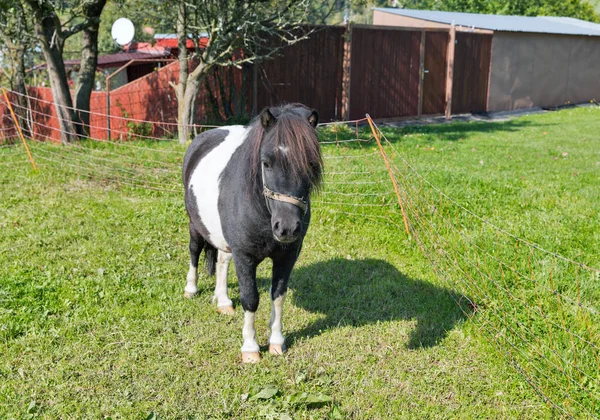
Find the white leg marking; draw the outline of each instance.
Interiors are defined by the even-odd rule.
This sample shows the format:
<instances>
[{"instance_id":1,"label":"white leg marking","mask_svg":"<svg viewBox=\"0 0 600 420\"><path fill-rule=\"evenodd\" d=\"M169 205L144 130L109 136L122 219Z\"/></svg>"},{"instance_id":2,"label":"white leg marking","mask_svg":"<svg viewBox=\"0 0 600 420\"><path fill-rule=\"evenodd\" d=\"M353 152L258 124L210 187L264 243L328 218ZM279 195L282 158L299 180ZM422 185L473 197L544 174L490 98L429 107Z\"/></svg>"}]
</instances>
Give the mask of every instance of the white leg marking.
<instances>
[{"instance_id":1,"label":"white leg marking","mask_svg":"<svg viewBox=\"0 0 600 420\"><path fill-rule=\"evenodd\" d=\"M197 285L198 276L197 273L197 267L195 267L190 263L189 270L187 276L187 281L186 285L184 289L184 296L190 298L194 296L198 292Z\"/></svg>"},{"instance_id":2,"label":"white leg marking","mask_svg":"<svg viewBox=\"0 0 600 420\"><path fill-rule=\"evenodd\" d=\"M228 272L229 265L232 258L232 254L219 250L216 269L216 282L213 300L217 302L217 308L232 308L233 305L228 296L227 286Z\"/></svg>"},{"instance_id":3,"label":"white leg marking","mask_svg":"<svg viewBox=\"0 0 600 420\"><path fill-rule=\"evenodd\" d=\"M255 320L255 312L244 311L244 326L242 332L243 337L244 341L241 351L244 353L251 353L259 351L259 347L256 341L255 336L255 330L254 326Z\"/></svg>"},{"instance_id":4,"label":"white leg marking","mask_svg":"<svg viewBox=\"0 0 600 420\"><path fill-rule=\"evenodd\" d=\"M270 326L271 328L271 335L269 340L269 344L274 345L278 345L283 346L285 339L282 333L282 316L283 306L285 299L285 294L272 301Z\"/></svg>"}]
</instances>

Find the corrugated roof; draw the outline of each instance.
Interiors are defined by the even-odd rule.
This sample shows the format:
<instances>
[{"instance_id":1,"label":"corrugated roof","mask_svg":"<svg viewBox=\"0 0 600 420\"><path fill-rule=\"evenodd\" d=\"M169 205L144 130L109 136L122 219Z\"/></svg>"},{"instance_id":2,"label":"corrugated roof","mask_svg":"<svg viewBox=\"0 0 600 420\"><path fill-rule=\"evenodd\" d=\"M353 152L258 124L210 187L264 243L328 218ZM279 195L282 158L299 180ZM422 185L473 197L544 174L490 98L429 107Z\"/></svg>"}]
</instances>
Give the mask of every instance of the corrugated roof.
<instances>
[{"instance_id":1,"label":"corrugated roof","mask_svg":"<svg viewBox=\"0 0 600 420\"><path fill-rule=\"evenodd\" d=\"M389 8L374 8L374 10L440 23L498 31L504 31L576 35L600 36L600 25L578 19L561 17L549 17L541 16L535 17L480 14L453 12L433 11Z\"/></svg>"},{"instance_id":2,"label":"corrugated roof","mask_svg":"<svg viewBox=\"0 0 600 420\"><path fill-rule=\"evenodd\" d=\"M156 45L162 46L170 48L178 48L178 39L177 34L155 34L154 37L157 40ZM201 48L205 48L208 43L208 33L200 33L199 36L198 46ZM186 41L186 47L189 49L194 49L195 47L194 42L191 35Z\"/></svg>"},{"instance_id":3,"label":"corrugated roof","mask_svg":"<svg viewBox=\"0 0 600 420\"><path fill-rule=\"evenodd\" d=\"M131 60L138 60L142 59L147 60L158 58L168 57L169 52L157 53L135 52L127 52L129 53L122 52L98 57L98 67L107 67L121 63L126 63ZM80 61L79 59L77 63Z\"/></svg>"},{"instance_id":4,"label":"corrugated roof","mask_svg":"<svg viewBox=\"0 0 600 420\"><path fill-rule=\"evenodd\" d=\"M158 33L154 35L154 39L178 39L178 35L175 33ZM198 34L199 39L200 38L208 38L209 34L206 32L202 32ZM188 38L192 38L194 37L191 33L190 35L189 33Z\"/></svg>"},{"instance_id":5,"label":"corrugated roof","mask_svg":"<svg viewBox=\"0 0 600 420\"><path fill-rule=\"evenodd\" d=\"M121 52L113 54L99 56L98 59L97 68L112 68L121 66L133 59L142 60L160 59L169 56L169 52L159 53L129 52ZM66 68L78 67L82 61L79 59L72 59L70 60L65 60L64 63ZM42 63L32 68L31 70L36 70L46 68L46 63Z\"/></svg>"}]
</instances>

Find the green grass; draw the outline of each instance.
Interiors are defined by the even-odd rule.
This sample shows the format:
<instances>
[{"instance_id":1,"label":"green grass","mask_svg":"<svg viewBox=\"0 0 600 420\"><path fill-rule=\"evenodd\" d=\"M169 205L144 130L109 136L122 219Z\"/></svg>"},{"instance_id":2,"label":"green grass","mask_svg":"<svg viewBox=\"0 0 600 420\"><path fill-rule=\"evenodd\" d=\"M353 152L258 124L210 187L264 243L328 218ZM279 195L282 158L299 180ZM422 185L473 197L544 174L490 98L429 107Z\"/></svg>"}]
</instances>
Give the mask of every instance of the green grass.
<instances>
[{"instance_id":1,"label":"green grass","mask_svg":"<svg viewBox=\"0 0 600 420\"><path fill-rule=\"evenodd\" d=\"M403 165L397 151L435 185L470 210L518 236L593 267L600 267L600 190L597 183L600 172L600 109L582 108L494 123L458 123L384 131L393 146L385 146L396 167L403 194L414 193L407 202L415 235L407 238L389 177L374 142L323 144L328 174L324 189L314 200L315 212L302 254L293 275L284 313L284 329L290 349L283 358L266 355L258 365L246 366L240 364L242 313L229 317L219 315L211 302L213 280L201 275L198 299L182 298L188 264L187 223L179 179L179 167L184 148L171 142L133 142L127 146L91 143L74 148L35 143L32 147L40 172L31 171L22 146L0 147L0 354L0 418L144 418L153 415L164 418L548 418L562 413L543 401L522 377L536 374L530 367L550 365L533 357L522 374L510 367L510 360L522 363L527 347L510 348L514 335L503 332L490 339L482 325L502 326L501 317L514 317L533 332L549 329L532 311L514 312L522 307L487 284L473 290L436 252L447 242L454 253L472 258L477 256L443 220L452 217L469 240L488 245L499 242L482 225L438 196ZM260 306L256 322L259 345L267 344L270 307L268 296L270 263L259 266ZM420 216L416 206L429 200L441 209L436 226L442 236L428 235L429 215ZM542 391L563 406L562 390L574 385L557 375ZM537 302L543 291L503 279L516 295ZM583 302L597 307L598 282L582 278ZM322 131L322 140L353 138L355 133L339 127ZM234 270L229 281L232 300L240 306ZM561 339L545 358L562 355ZM574 345L567 348L586 358L590 350ZM511 256L505 248L494 246L499 259ZM596 396L599 388L593 380L585 386ZM537 348L546 349L549 337L542 337ZM466 303L468 297L478 305L476 313ZM564 321L566 308L554 308ZM579 318L573 317L573 326L579 333ZM420 248L433 250L425 256Z\"/></svg>"},{"instance_id":2,"label":"green grass","mask_svg":"<svg viewBox=\"0 0 600 420\"><path fill-rule=\"evenodd\" d=\"M588 3L594 8L595 12L599 17L600 15L600 0L588 0Z\"/></svg>"}]
</instances>

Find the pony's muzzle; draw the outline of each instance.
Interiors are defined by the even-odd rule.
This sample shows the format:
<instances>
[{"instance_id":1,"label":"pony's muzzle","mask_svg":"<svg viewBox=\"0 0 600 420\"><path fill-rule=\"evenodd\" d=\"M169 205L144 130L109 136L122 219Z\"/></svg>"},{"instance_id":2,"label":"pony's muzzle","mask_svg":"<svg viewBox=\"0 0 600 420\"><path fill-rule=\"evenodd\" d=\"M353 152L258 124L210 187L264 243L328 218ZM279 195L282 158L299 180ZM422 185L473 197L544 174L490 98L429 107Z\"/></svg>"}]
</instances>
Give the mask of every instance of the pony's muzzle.
<instances>
[{"instance_id":1,"label":"pony's muzzle","mask_svg":"<svg viewBox=\"0 0 600 420\"><path fill-rule=\"evenodd\" d=\"M291 243L297 240L301 232L302 224L300 220L290 221L286 221L280 219L272 221L272 229L274 237L276 240L282 243Z\"/></svg>"}]
</instances>

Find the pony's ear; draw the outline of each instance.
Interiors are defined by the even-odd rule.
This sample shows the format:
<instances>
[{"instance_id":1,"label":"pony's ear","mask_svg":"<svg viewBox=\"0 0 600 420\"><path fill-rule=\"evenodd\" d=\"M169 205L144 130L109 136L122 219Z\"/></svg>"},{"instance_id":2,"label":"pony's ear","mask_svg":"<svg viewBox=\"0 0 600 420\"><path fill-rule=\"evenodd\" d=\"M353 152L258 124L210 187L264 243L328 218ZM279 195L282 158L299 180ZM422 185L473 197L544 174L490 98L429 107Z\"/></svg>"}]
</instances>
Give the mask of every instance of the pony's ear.
<instances>
[{"instance_id":1,"label":"pony's ear","mask_svg":"<svg viewBox=\"0 0 600 420\"><path fill-rule=\"evenodd\" d=\"M268 107L266 107L261 111L260 115L260 119L262 126L266 129L270 127L272 125L277 121L276 119L270 111Z\"/></svg>"},{"instance_id":2,"label":"pony's ear","mask_svg":"<svg viewBox=\"0 0 600 420\"><path fill-rule=\"evenodd\" d=\"M308 118L308 121L315 129L318 124L319 120L319 116L316 110L312 110L312 111Z\"/></svg>"}]
</instances>

